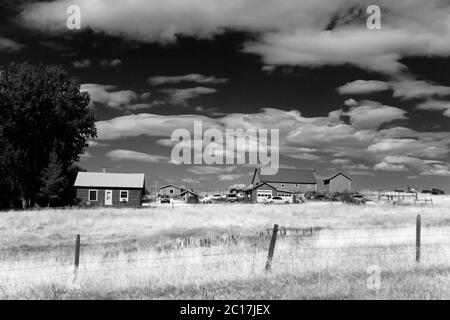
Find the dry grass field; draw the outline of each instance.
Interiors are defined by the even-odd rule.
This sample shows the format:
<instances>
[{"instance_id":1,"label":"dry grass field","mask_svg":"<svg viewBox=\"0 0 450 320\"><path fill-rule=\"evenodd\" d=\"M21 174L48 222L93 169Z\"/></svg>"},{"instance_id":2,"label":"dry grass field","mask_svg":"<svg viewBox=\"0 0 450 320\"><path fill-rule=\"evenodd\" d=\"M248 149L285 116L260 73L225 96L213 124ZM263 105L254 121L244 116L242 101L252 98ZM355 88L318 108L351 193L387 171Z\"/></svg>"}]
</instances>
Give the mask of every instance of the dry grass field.
<instances>
[{"instance_id":1,"label":"dry grass field","mask_svg":"<svg viewBox=\"0 0 450 320\"><path fill-rule=\"evenodd\" d=\"M87 209L2 212L0 222L0 299L375 299L450 299L450 196L435 196L433 200L434 206L392 205L381 202L358 206L335 203L310 203L294 205L209 204L205 205L163 206L141 209ZM275 223L280 226L271 272L265 272L270 231ZM419 213L422 218L422 232L421 263L415 263L415 219ZM380 286L377 290L367 285L368 267L376 265L380 271ZM74 246L76 233L81 235L80 265L75 278L74 272Z\"/></svg>"}]
</instances>

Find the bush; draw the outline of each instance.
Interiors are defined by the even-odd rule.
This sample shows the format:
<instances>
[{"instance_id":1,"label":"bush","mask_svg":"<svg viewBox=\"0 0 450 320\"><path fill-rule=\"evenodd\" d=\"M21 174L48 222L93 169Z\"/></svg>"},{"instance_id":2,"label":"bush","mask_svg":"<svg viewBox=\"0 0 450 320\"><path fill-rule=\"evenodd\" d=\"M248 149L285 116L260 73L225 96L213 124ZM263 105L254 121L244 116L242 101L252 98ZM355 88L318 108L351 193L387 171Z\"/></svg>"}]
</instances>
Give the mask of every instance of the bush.
<instances>
[{"instance_id":1,"label":"bush","mask_svg":"<svg viewBox=\"0 0 450 320\"><path fill-rule=\"evenodd\" d=\"M353 198L350 192L349 191L345 191L341 194L340 199L343 203L351 203L353 202Z\"/></svg>"}]
</instances>

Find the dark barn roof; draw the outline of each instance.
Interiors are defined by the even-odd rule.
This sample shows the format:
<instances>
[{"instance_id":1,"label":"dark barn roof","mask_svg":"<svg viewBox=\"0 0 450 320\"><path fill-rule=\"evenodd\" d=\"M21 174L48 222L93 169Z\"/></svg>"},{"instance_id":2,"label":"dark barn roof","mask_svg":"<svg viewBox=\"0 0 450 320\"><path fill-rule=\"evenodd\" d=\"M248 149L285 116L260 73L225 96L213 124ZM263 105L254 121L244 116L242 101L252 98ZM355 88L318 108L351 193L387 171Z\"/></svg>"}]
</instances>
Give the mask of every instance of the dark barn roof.
<instances>
[{"instance_id":1,"label":"dark barn roof","mask_svg":"<svg viewBox=\"0 0 450 320\"><path fill-rule=\"evenodd\" d=\"M329 183L329 181L335 178L340 175L342 175L349 180L352 181L352 179L345 174L341 172L339 172L328 178L323 180L325 183Z\"/></svg>"},{"instance_id":2,"label":"dark barn roof","mask_svg":"<svg viewBox=\"0 0 450 320\"><path fill-rule=\"evenodd\" d=\"M313 169L279 169L277 174L273 175L262 175L260 169L258 168L259 175L262 182L283 183L288 183L311 184L316 184L317 182L313 174Z\"/></svg>"},{"instance_id":3,"label":"dark barn roof","mask_svg":"<svg viewBox=\"0 0 450 320\"><path fill-rule=\"evenodd\" d=\"M168 185L163 186L159 188L160 190L163 189L170 187L176 188L181 190L185 190L183 189L185 188L177 186L172 184L168 184Z\"/></svg>"}]
</instances>

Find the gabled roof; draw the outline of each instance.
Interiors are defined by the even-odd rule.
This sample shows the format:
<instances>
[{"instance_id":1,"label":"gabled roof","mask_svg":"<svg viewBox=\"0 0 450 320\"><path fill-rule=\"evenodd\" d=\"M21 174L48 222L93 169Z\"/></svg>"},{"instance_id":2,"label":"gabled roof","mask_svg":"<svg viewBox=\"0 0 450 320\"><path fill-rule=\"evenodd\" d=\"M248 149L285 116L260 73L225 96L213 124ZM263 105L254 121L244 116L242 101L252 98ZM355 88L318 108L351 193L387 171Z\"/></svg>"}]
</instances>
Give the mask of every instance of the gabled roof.
<instances>
[{"instance_id":1,"label":"gabled roof","mask_svg":"<svg viewBox=\"0 0 450 320\"><path fill-rule=\"evenodd\" d=\"M277 174L273 175L262 175L260 170L258 167L257 171L260 177L261 182L286 183L312 184L316 184L317 182L313 174L313 169L279 169ZM256 175L256 170L255 173Z\"/></svg>"},{"instance_id":2,"label":"gabled roof","mask_svg":"<svg viewBox=\"0 0 450 320\"><path fill-rule=\"evenodd\" d=\"M115 173L91 172L78 172L74 185L76 187L95 187L99 188L103 187L120 188L144 188L145 175L142 173L135 174Z\"/></svg>"},{"instance_id":3,"label":"gabled roof","mask_svg":"<svg viewBox=\"0 0 450 320\"><path fill-rule=\"evenodd\" d=\"M293 194L294 192L287 190L278 189L268 183L264 182L262 183L261 183L250 189L251 190L253 190L260 187L264 185L266 185L275 190L281 192L289 193Z\"/></svg>"},{"instance_id":4,"label":"gabled roof","mask_svg":"<svg viewBox=\"0 0 450 320\"><path fill-rule=\"evenodd\" d=\"M167 184L169 185L166 185L159 188L162 189L169 187L173 187L181 190L185 190L183 189L185 188L181 187L171 184Z\"/></svg>"},{"instance_id":5,"label":"gabled roof","mask_svg":"<svg viewBox=\"0 0 450 320\"><path fill-rule=\"evenodd\" d=\"M322 180L325 181L329 181L340 175L342 175L349 180L352 181L352 179L345 174L341 172L339 172L330 177Z\"/></svg>"},{"instance_id":6,"label":"gabled roof","mask_svg":"<svg viewBox=\"0 0 450 320\"><path fill-rule=\"evenodd\" d=\"M182 192L181 191L180 196L181 196L187 193L189 193L195 196L198 196L198 194L190 190L186 190Z\"/></svg>"}]
</instances>

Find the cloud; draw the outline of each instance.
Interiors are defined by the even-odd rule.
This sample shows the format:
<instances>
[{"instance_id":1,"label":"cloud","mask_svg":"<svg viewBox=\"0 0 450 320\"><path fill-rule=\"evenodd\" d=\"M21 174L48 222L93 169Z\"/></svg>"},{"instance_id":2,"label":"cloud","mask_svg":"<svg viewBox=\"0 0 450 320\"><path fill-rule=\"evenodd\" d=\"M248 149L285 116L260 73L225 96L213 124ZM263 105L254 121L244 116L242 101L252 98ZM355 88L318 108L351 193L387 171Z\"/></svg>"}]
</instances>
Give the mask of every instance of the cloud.
<instances>
[{"instance_id":1,"label":"cloud","mask_svg":"<svg viewBox=\"0 0 450 320\"><path fill-rule=\"evenodd\" d=\"M404 79L401 80L392 82L391 85L394 91L393 96L405 99L421 98L437 96L450 96L450 86L444 86L422 80Z\"/></svg>"},{"instance_id":2,"label":"cloud","mask_svg":"<svg viewBox=\"0 0 450 320\"><path fill-rule=\"evenodd\" d=\"M84 91L88 92L91 98L91 103L96 102L104 104L112 108L120 109L121 107L129 105L133 101L137 100L138 96L134 91L128 90L122 90L114 91L117 87L113 85L104 85L92 83L88 83L80 85L80 91Z\"/></svg>"},{"instance_id":3,"label":"cloud","mask_svg":"<svg viewBox=\"0 0 450 320\"><path fill-rule=\"evenodd\" d=\"M123 62L120 59L116 58L117 59L107 60L102 60L100 63L101 66L106 67L116 67L122 65Z\"/></svg>"},{"instance_id":4,"label":"cloud","mask_svg":"<svg viewBox=\"0 0 450 320\"><path fill-rule=\"evenodd\" d=\"M185 178L181 180L182 182L187 183L196 184L201 183L199 182L201 181L190 178Z\"/></svg>"},{"instance_id":5,"label":"cloud","mask_svg":"<svg viewBox=\"0 0 450 320\"><path fill-rule=\"evenodd\" d=\"M88 142L88 146L91 147L105 147L109 145L105 143L101 143L93 140L89 140Z\"/></svg>"},{"instance_id":6,"label":"cloud","mask_svg":"<svg viewBox=\"0 0 450 320\"><path fill-rule=\"evenodd\" d=\"M222 181L232 181L240 178L244 176L246 176L246 174L221 174L223 175L218 175L219 180Z\"/></svg>"},{"instance_id":7,"label":"cloud","mask_svg":"<svg viewBox=\"0 0 450 320\"><path fill-rule=\"evenodd\" d=\"M357 101L351 98L346 100L345 100L344 104L349 107L354 107L358 105Z\"/></svg>"},{"instance_id":8,"label":"cloud","mask_svg":"<svg viewBox=\"0 0 450 320\"><path fill-rule=\"evenodd\" d=\"M7 51L16 51L22 48L24 46L10 39L0 36L0 51L4 50Z\"/></svg>"},{"instance_id":9,"label":"cloud","mask_svg":"<svg viewBox=\"0 0 450 320\"><path fill-rule=\"evenodd\" d=\"M80 154L80 161L84 161L90 159L95 157L90 153L91 152L86 151L82 154Z\"/></svg>"},{"instance_id":10,"label":"cloud","mask_svg":"<svg viewBox=\"0 0 450 320\"><path fill-rule=\"evenodd\" d=\"M234 171L238 168L235 166L230 166L224 166L223 167L217 166L196 166L186 169L190 172L198 175L211 174L218 174L226 172L229 173Z\"/></svg>"},{"instance_id":11,"label":"cloud","mask_svg":"<svg viewBox=\"0 0 450 320\"><path fill-rule=\"evenodd\" d=\"M393 97L400 98L404 100L421 98L448 96L450 95L450 86L444 86L434 83L422 80L416 80L403 75L396 79L388 82L375 80L357 80L346 84L337 88L338 92L341 94L367 94L389 90L393 90Z\"/></svg>"},{"instance_id":12,"label":"cloud","mask_svg":"<svg viewBox=\"0 0 450 320\"><path fill-rule=\"evenodd\" d=\"M140 114L124 116L97 122L98 140L112 140L142 136L158 137L157 143L170 148L174 144L170 140L173 130L181 128L187 129L193 138L193 121L201 121L204 129L215 128L223 132L227 129L278 129L280 138L278 147L280 155L298 159L329 161L339 165L348 165L348 169L358 171L367 171L366 167L370 167L383 163L376 168L381 169L393 168L399 170L411 166L415 169L424 171L424 165L430 166L430 161L441 161L448 158L450 143L450 132L421 132L399 126L392 125L388 128L380 129L381 125L395 119L403 119L404 111L391 107L384 106L378 103L372 102L349 111L353 118L349 121L339 120L338 114L347 113L337 110L324 117L306 117L296 110L288 111L277 109L265 109L251 114L233 113L214 118L202 115L172 115L164 116L153 114ZM392 161L385 161L386 156L409 157L419 159L423 165L403 162L398 166L392 166ZM190 168L191 172L198 174L229 174L223 167L209 167L206 169ZM259 141L251 141L249 148L251 152L255 152ZM187 141L189 146L192 141Z\"/></svg>"},{"instance_id":13,"label":"cloud","mask_svg":"<svg viewBox=\"0 0 450 320\"><path fill-rule=\"evenodd\" d=\"M74 61L72 64L74 68L81 69L89 67L91 65L91 61L88 59L83 59L85 60L78 61Z\"/></svg>"},{"instance_id":14,"label":"cloud","mask_svg":"<svg viewBox=\"0 0 450 320\"><path fill-rule=\"evenodd\" d=\"M450 176L450 165L445 163L441 161L434 160L422 159L416 157L406 156L386 156L383 161L375 166L375 170L396 171L408 171L408 167L410 168L414 168L419 171L421 176Z\"/></svg>"},{"instance_id":15,"label":"cloud","mask_svg":"<svg viewBox=\"0 0 450 320\"><path fill-rule=\"evenodd\" d=\"M133 104L123 107L127 110L136 111L144 109L152 109L150 108L161 106L166 104L166 102L160 100L156 100L150 103L143 103Z\"/></svg>"},{"instance_id":16,"label":"cloud","mask_svg":"<svg viewBox=\"0 0 450 320\"><path fill-rule=\"evenodd\" d=\"M169 162L170 158L163 156L159 155L155 155L144 153L128 150L119 149L117 150L113 150L106 153L105 156L115 161L130 160L142 162L156 163L163 162Z\"/></svg>"},{"instance_id":17,"label":"cloud","mask_svg":"<svg viewBox=\"0 0 450 320\"><path fill-rule=\"evenodd\" d=\"M407 167L403 164L398 164L385 162L381 162L381 163L376 164L374 168L375 170L388 171L408 171Z\"/></svg>"},{"instance_id":18,"label":"cloud","mask_svg":"<svg viewBox=\"0 0 450 320\"><path fill-rule=\"evenodd\" d=\"M384 81L370 80L357 80L352 82L351 82L337 88L338 92L341 94L366 94L376 92L384 91L390 88L390 84Z\"/></svg>"},{"instance_id":19,"label":"cloud","mask_svg":"<svg viewBox=\"0 0 450 320\"><path fill-rule=\"evenodd\" d=\"M352 162L351 161L350 159L334 159L330 161L331 163L340 165L344 164L348 164Z\"/></svg>"},{"instance_id":20,"label":"cloud","mask_svg":"<svg viewBox=\"0 0 450 320\"><path fill-rule=\"evenodd\" d=\"M394 120L407 119L406 115L406 111L398 108L389 106L381 105L380 103L372 101L363 101L360 106L351 108L349 112L345 113L350 116L350 120L353 126L358 129L374 129L378 128L382 124L390 122Z\"/></svg>"},{"instance_id":21,"label":"cloud","mask_svg":"<svg viewBox=\"0 0 450 320\"><path fill-rule=\"evenodd\" d=\"M205 127L218 127L218 124L214 120L204 116L196 115L174 115L170 116L143 113L123 116L103 121L96 122L96 126L98 131L98 140L112 140L129 137L135 137L143 135L150 136L170 137L174 130L180 128L187 128L193 131L193 127L194 121L201 121Z\"/></svg>"},{"instance_id":22,"label":"cloud","mask_svg":"<svg viewBox=\"0 0 450 320\"><path fill-rule=\"evenodd\" d=\"M442 110L444 115L448 117L450 117L450 101L434 100L429 100L422 103L417 106L417 109L426 110Z\"/></svg>"},{"instance_id":23,"label":"cloud","mask_svg":"<svg viewBox=\"0 0 450 320\"><path fill-rule=\"evenodd\" d=\"M361 170L349 170L348 173L351 175L356 176L360 175L358 176L374 176L375 174L373 172Z\"/></svg>"},{"instance_id":24,"label":"cloud","mask_svg":"<svg viewBox=\"0 0 450 320\"><path fill-rule=\"evenodd\" d=\"M433 164L432 166L426 169L419 174L422 176L435 176L450 177L450 165L448 164Z\"/></svg>"},{"instance_id":25,"label":"cloud","mask_svg":"<svg viewBox=\"0 0 450 320\"><path fill-rule=\"evenodd\" d=\"M213 76L207 76L199 74L186 74L188 75L174 76L158 76L150 77L148 80L151 85L175 84L186 82L201 84L217 84L224 83L229 80L225 78L217 78Z\"/></svg>"},{"instance_id":26,"label":"cloud","mask_svg":"<svg viewBox=\"0 0 450 320\"><path fill-rule=\"evenodd\" d=\"M175 89L175 88L160 90L169 96L167 102L174 105L188 106L187 101L188 100L199 97L199 96L207 94L212 94L217 92L217 90L212 88L200 87L191 88Z\"/></svg>"},{"instance_id":27,"label":"cloud","mask_svg":"<svg viewBox=\"0 0 450 320\"><path fill-rule=\"evenodd\" d=\"M245 184L232 184L234 185L230 185L229 188L230 190L233 189L241 190L242 188L242 190L246 188L247 185Z\"/></svg>"},{"instance_id":28,"label":"cloud","mask_svg":"<svg viewBox=\"0 0 450 320\"><path fill-rule=\"evenodd\" d=\"M365 170L369 169L369 167L363 164L346 164L348 165L343 165L343 168L353 170Z\"/></svg>"},{"instance_id":29,"label":"cloud","mask_svg":"<svg viewBox=\"0 0 450 320\"><path fill-rule=\"evenodd\" d=\"M182 0L136 0L129 2L115 2L113 7L108 0L96 0L94 7L90 0L58 0L51 2L39 2L29 3L25 6L22 17L27 26L46 32L65 32L66 8L72 4L80 5L83 15L83 26L96 32L149 42L170 43L176 42L179 35L205 39L209 39L228 30L241 31L255 34L254 39L244 44L243 51L261 55L264 65L295 65L311 67L318 67L326 65L352 65L365 69L390 74L397 74L407 69L401 62L404 57L429 56L444 57L450 55L450 26L449 3L441 0L416 0L402 1L378 0L377 4L382 8L382 30L368 30L365 25L367 17L366 10L371 1L349 0L301 0L297 1L287 0L274 1L270 0L230 0L225 7L222 0L209 0L207 6L203 0L186 1Z\"/></svg>"},{"instance_id":30,"label":"cloud","mask_svg":"<svg viewBox=\"0 0 450 320\"><path fill-rule=\"evenodd\" d=\"M419 157L423 157L435 159L440 159L445 158L448 154L448 145L449 143L434 137L436 139L428 139L422 135L422 139L406 138L384 138L370 145L367 150L372 154L376 154L399 155L403 156L405 155Z\"/></svg>"}]
</instances>

